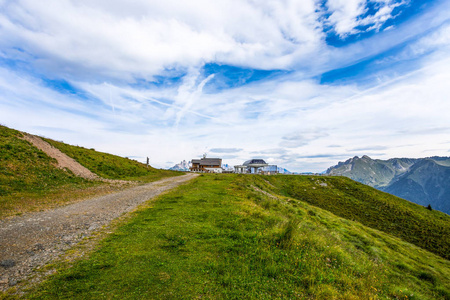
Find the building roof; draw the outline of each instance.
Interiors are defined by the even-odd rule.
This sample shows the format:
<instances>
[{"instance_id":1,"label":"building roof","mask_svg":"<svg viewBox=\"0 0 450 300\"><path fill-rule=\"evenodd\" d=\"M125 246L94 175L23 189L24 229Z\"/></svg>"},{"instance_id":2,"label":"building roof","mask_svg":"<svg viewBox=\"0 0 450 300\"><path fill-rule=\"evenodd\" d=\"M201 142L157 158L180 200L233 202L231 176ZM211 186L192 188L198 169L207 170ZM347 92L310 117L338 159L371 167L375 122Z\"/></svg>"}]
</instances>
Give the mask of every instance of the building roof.
<instances>
[{"instance_id":1,"label":"building roof","mask_svg":"<svg viewBox=\"0 0 450 300\"><path fill-rule=\"evenodd\" d=\"M250 159L252 160L248 160L242 164L245 166L256 165L267 165L267 163L262 159Z\"/></svg>"},{"instance_id":2,"label":"building roof","mask_svg":"<svg viewBox=\"0 0 450 300\"><path fill-rule=\"evenodd\" d=\"M192 159L192 164L199 164L202 166L221 166L222 160L221 158L203 158L199 159Z\"/></svg>"}]
</instances>

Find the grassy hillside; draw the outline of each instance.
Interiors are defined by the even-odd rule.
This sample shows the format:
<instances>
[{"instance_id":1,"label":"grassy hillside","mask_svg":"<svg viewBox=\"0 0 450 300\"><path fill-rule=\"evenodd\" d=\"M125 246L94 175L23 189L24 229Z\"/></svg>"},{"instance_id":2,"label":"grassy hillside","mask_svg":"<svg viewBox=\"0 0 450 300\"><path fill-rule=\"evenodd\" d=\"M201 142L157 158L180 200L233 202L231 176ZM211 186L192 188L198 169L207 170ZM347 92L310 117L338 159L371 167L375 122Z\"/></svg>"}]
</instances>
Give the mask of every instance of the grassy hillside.
<instances>
[{"instance_id":1,"label":"grassy hillside","mask_svg":"<svg viewBox=\"0 0 450 300\"><path fill-rule=\"evenodd\" d=\"M385 233L365 227L359 223L338 217L327 211L295 199L267 194L273 187L259 176L218 174L200 176L190 183L160 197L139 211L101 244L89 257L77 262L61 262L55 275L24 297L28 299L109 299L117 297L124 299L308 299L450 299L450 262L440 257ZM280 175L279 181L289 177ZM314 193L323 193L317 188Z\"/></svg>"},{"instance_id":2,"label":"grassy hillside","mask_svg":"<svg viewBox=\"0 0 450 300\"><path fill-rule=\"evenodd\" d=\"M74 146L48 139L43 139L77 161L85 167L103 178L114 179L132 180L153 181L166 177L181 175L184 173L166 170L156 169L151 166L147 168L147 166L134 160L96 151L93 149L88 149L78 146Z\"/></svg>"},{"instance_id":3,"label":"grassy hillside","mask_svg":"<svg viewBox=\"0 0 450 300\"><path fill-rule=\"evenodd\" d=\"M9 215L39 208L41 204L51 202L52 195L56 197L62 197L60 191L64 190L66 195L76 190L84 189L88 193L89 189L99 185L99 183L89 181L75 176L70 172L59 169L54 166L55 160L49 157L43 152L33 146L29 143L19 138L23 135L18 131L2 126L0 126L0 218Z\"/></svg>"},{"instance_id":4,"label":"grassy hillside","mask_svg":"<svg viewBox=\"0 0 450 300\"><path fill-rule=\"evenodd\" d=\"M398 237L450 260L450 216L438 211L430 211L421 206L356 182L344 177L302 176L267 176L263 177L273 185L272 189L283 194L327 210L341 217L359 222L365 225L385 232Z\"/></svg>"},{"instance_id":5,"label":"grassy hillside","mask_svg":"<svg viewBox=\"0 0 450 300\"><path fill-rule=\"evenodd\" d=\"M0 125L0 218L29 211L44 209L76 199L109 192L121 187L96 181L91 181L74 176L70 171L60 169L55 167L56 161L26 141L21 139L22 135L19 131L8 128ZM97 174L113 179L138 179L142 181L153 181L164 177L178 175L182 173L148 168L141 164L124 158L97 152L52 141L63 150L80 149L76 153L80 156L75 158L92 162L91 164L85 164L88 168L92 167L94 171L100 170ZM93 164L97 164L97 168L93 168Z\"/></svg>"}]
</instances>

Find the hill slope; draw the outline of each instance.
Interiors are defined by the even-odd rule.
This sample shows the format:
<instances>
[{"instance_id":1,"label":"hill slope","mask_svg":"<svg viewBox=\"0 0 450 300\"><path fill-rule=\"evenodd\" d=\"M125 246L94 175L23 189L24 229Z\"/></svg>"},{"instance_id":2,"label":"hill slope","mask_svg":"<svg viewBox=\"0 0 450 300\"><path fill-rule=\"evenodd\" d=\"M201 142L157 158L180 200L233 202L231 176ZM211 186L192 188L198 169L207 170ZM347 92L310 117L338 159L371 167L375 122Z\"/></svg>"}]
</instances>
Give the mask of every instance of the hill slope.
<instances>
[{"instance_id":1,"label":"hill slope","mask_svg":"<svg viewBox=\"0 0 450 300\"><path fill-rule=\"evenodd\" d=\"M123 299L147 298L156 299L295 299L450 299L450 262L429 252L382 232L343 218L299 200L277 194L278 184L291 176L264 177L247 175L220 174L200 176L193 182L163 196L137 212L113 234L101 243L100 247L88 257L77 262L61 262L56 274L26 297L32 299L70 298L75 299L112 298L119 296ZM311 183L308 195L317 198L326 193L325 186L317 184L308 178ZM361 186L343 177L356 195ZM355 202L364 201L354 197ZM374 195L382 194L376 190Z\"/></svg>"},{"instance_id":2,"label":"hill slope","mask_svg":"<svg viewBox=\"0 0 450 300\"><path fill-rule=\"evenodd\" d=\"M58 168L56 160L23 139L23 133L0 125L0 218L14 214L18 214L28 211L37 210L67 202L77 198L82 198L101 193L105 193L122 188L118 185L109 184L76 176L69 170ZM182 173L155 169L127 159L61 143L46 139L50 144L57 145L59 149L80 162L86 167L98 175L112 179L122 179L148 181L156 180L163 177L179 175Z\"/></svg>"},{"instance_id":3,"label":"hill slope","mask_svg":"<svg viewBox=\"0 0 450 300\"><path fill-rule=\"evenodd\" d=\"M418 204L426 206L430 204L433 208L444 212L450 214L450 157L432 157L420 159L399 158L395 158L387 160L374 160L367 156L360 157L356 157L352 158L328 169L326 174L333 175L341 175L411 201Z\"/></svg>"},{"instance_id":4,"label":"hill slope","mask_svg":"<svg viewBox=\"0 0 450 300\"><path fill-rule=\"evenodd\" d=\"M24 133L23 138L37 148L45 153L52 158L56 159L57 163L57 167L62 169L66 169L72 172L75 176L80 177L87 179L100 179L99 176L91 172L91 171L80 164L75 160L51 145L45 141L40 137Z\"/></svg>"},{"instance_id":5,"label":"hill slope","mask_svg":"<svg viewBox=\"0 0 450 300\"><path fill-rule=\"evenodd\" d=\"M265 179L273 185L272 190L327 210L339 216L350 220L354 220L372 228L383 231L449 259L450 255L450 216L438 211L430 211L421 206L343 177L305 176L266 176Z\"/></svg>"},{"instance_id":6,"label":"hill slope","mask_svg":"<svg viewBox=\"0 0 450 300\"><path fill-rule=\"evenodd\" d=\"M98 175L105 178L110 179L139 180L147 182L156 180L164 177L181 175L183 173L160 169L156 169L150 166L148 167L144 164L130 159L110 154L97 151L78 146L74 146L49 139L43 139L77 161L82 165Z\"/></svg>"},{"instance_id":7,"label":"hill slope","mask_svg":"<svg viewBox=\"0 0 450 300\"><path fill-rule=\"evenodd\" d=\"M22 135L19 131L17 131L0 125L0 218L9 215L39 208L41 204L51 202L48 198L52 194L55 198L63 196L57 191L64 191L69 194L76 189L85 191L100 185L100 183L87 180L86 179L74 176L71 172L55 167L56 160L51 158L25 140L21 139Z\"/></svg>"}]
</instances>

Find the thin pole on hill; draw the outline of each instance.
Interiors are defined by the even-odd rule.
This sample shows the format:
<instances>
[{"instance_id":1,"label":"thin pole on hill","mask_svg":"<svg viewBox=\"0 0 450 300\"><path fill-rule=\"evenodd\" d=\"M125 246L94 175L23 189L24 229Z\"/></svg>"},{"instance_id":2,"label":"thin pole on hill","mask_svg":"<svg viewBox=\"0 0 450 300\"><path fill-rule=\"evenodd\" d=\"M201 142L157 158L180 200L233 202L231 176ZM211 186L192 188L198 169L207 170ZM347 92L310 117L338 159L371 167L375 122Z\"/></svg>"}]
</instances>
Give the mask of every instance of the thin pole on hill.
<instances>
[{"instance_id":1,"label":"thin pole on hill","mask_svg":"<svg viewBox=\"0 0 450 300\"><path fill-rule=\"evenodd\" d=\"M147 163L146 164L148 169L149 165L149 157L147 157Z\"/></svg>"}]
</instances>

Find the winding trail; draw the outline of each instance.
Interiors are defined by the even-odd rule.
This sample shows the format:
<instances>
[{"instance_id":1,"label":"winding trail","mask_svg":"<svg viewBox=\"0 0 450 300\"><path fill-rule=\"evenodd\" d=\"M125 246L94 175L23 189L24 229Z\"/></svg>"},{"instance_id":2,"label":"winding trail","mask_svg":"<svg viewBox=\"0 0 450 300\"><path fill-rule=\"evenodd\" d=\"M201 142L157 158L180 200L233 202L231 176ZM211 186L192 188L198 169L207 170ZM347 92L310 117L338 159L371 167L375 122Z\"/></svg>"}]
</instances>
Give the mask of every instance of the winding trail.
<instances>
[{"instance_id":1,"label":"winding trail","mask_svg":"<svg viewBox=\"0 0 450 300\"><path fill-rule=\"evenodd\" d=\"M0 221L0 291L4 291L10 287L15 285L20 281L29 277L35 269L46 265L84 238L89 236L95 231L108 224L114 219L134 209L140 204L182 184L194 178L197 174L187 174L182 176L171 177L104 196L97 197L62 207L41 212L31 213Z\"/></svg>"}]
</instances>

